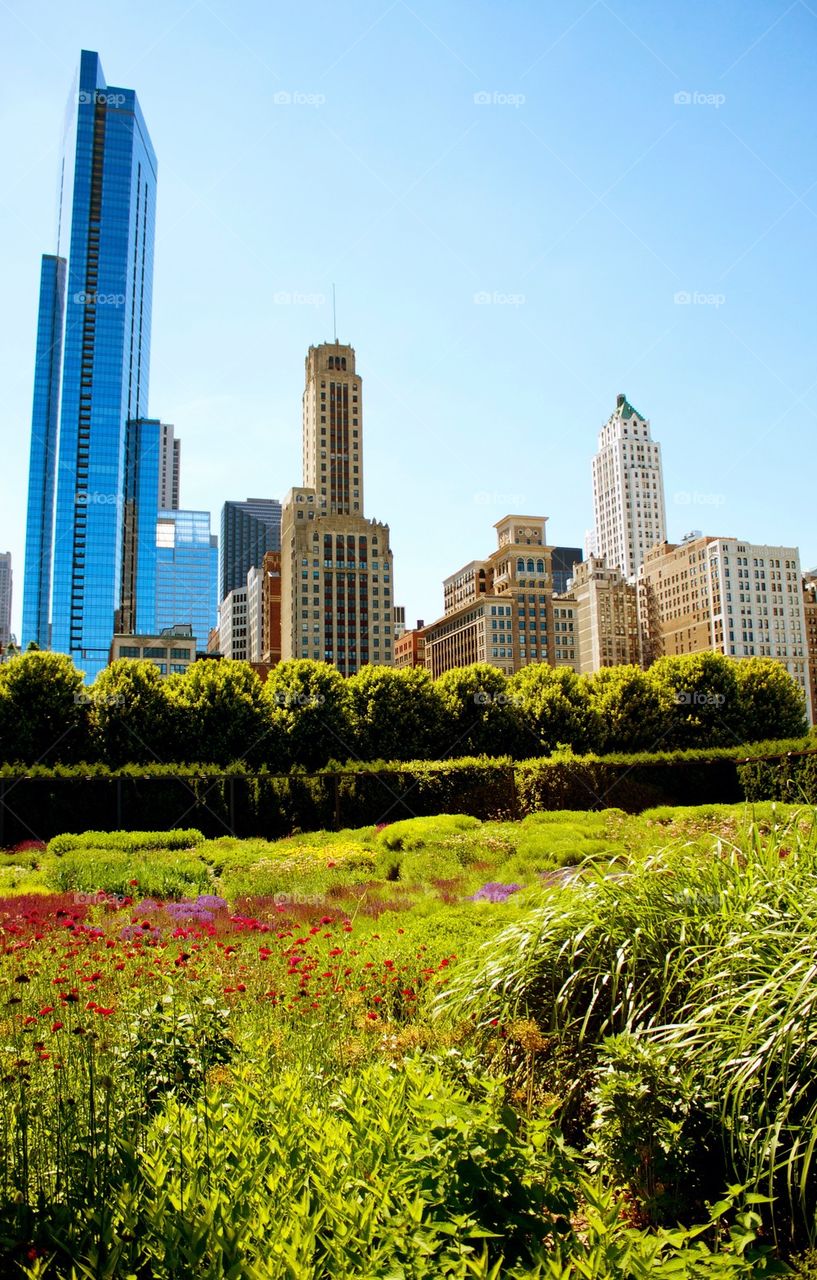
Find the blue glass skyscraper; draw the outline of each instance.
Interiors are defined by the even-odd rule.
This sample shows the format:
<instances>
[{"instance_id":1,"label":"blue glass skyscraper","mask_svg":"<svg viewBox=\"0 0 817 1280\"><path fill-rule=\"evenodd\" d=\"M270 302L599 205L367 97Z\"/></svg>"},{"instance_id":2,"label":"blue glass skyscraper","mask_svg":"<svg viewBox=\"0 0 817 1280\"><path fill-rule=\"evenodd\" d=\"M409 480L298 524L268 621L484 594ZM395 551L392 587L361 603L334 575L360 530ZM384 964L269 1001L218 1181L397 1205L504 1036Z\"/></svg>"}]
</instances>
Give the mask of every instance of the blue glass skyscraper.
<instances>
[{"instance_id":1,"label":"blue glass skyscraper","mask_svg":"<svg viewBox=\"0 0 817 1280\"><path fill-rule=\"evenodd\" d=\"M23 617L21 637L23 648L33 641L41 648L50 647L51 574L55 484L65 300L66 260L56 255L43 255L41 266L32 422L24 579Z\"/></svg>"},{"instance_id":2,"label":"blue glass skyscraper","mask_svg":"<svg viewBox=\"0 0 817 1280\"><path fill-rule=\"evenodd\" d=\"M121 608L117 617L116 632L121 633L152 634L155 628L156 587L156 529L161 481L163 425L158 419L137 419L127 422L125 476L123 502L123 542Z\"/></svg>"},{"instance_id":3,"label":"blue glass skyscraper","mask_svg":"<svg viewBox=\"0 0 817 1280\"><path fill-rule=\"evenodd\" d=\"M217 622L218 560L218 538L210 532L210 512L178 510L161 510L156 525L156 620L151 633L158 634L162 629L180 624L191 624L199 651L206 649L209 633Z\"/></svg>"},{"instance_id":4,"label":"blue glass skyscraper","mask_svg":"<svg viewBox=\"0 0 817 1280\"><path fill-rule=\"evenodd\" d=\"M62 208L71 212L65 312L53 548L51 646L70 655L91 678L106 664L122 598L123 522L125 501L127 421L147 418L157 162L134 90L107 87L98 54L83 50L80 63L73 152L63 169ZM53 456L35 440L31 444L38 461L31 473L29 515L37 516L41 505L48 525L48 491L39 474L53 465ZM46 546L37 559L30 529L31 565L26 565L25 597L38 598L38 585L48 572ZM49 311L46 285L41 290L40 316Z\"/></svg>"}]
</instances>

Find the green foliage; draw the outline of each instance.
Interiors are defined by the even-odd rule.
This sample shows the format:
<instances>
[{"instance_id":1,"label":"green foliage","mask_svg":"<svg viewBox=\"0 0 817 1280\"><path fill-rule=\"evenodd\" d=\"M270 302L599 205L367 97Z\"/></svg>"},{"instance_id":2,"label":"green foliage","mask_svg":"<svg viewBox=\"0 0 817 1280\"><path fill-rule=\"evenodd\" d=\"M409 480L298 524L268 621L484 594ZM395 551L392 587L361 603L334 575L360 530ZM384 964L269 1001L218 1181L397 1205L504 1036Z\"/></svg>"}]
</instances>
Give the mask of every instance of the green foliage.
<instances>
[{"instance_id":1,"label":"green foliage","mask_svg":"<svg viewBox=\"0 0 817 1280\"><path fill-rule=\"evenodd\" d=\"M209 890L212 882L206 867L200 860L171 853L153 857L116 851L89 849L67 853L46 868L46 881L53 889L63 892L69 891L91 897L99 892L121 898L138 894L164 899L179 898Z\"/></svg>"},{"instance_id":2,"label":"green foliage","mask_svg":"<svg viewBox=\"0 0 817 1280\"><path fill-rule=\"evenodd\" d=\"M174 759L176 752L176 726L174 720L174 702L170 695L168 684L154 663L132 659L121 659L99 672L90 690L90 726L96 753L114 767L132 763L146 763Z\"/></svg>"},{"instance_id":3,"label":"green foliage","mask_svg":"<svg viewBox=\"0 0 817 1280\"><path fill-rule=\"evenodd\" d=\"M175 709L178 732L176 758L186 760L204 759L217 764L227 765L237 761L246 761L250 764L269 762L277 766L281 757L281 740L275 723L268 715L259 679L248 663L202 660L193 664L184 675L171 677L168 683Z\"/></svg>"},{"instance_id":4,"label":"green foliage","mask_svg":"<svg viewBox=\"0 0 817 1280\"><path fill-rule=\"evenodd\" d=\"M808 730L803 692L780 662L770 658L755 657L743 660L735 664L740 720L743 739L748 742L759 741L773 736L794 737L804 734Z\"/></svg>"},{"instance_id":5,"label":"green foliage","mask_svg":"<svg viewBox=\"0 0 817 1280\"><path fill-rule=\"evenodd\" d=\"M650 669L649 676L669 711L668 727L665 739L666 746L682 749L703 745L716 746L730 746L744 741L738 683L736 674L737 662L716 652L705 652L696 654L660 658Z\"/></svg>"},{"instance_id":6,"label":"green foliage","mask_svg":"<svg viewBox=\"0 0 817 1280\"><path fill-rule=\"evenodd\" d=\"M662 1047L690 1087L689 1100L710 1110L735 1180L774 1196L773 1216L780 1234L813 1232L817 1206L815 1144L802 1137L817 1130L817 1021L815 1017L814 957L817 949L817 838L814 815L746 827L733 844L723 840L708 858L693 844L634 858L613 873L590 867L491 942L491 954L458 970L442 1004L453 1016L503 1020L518 1016L533 1017L549 1037L546 1074L562 1098L566 1120L584 1130L592 1113L592 1088L605 1038L625 1032Z\"/></svg>"},{"instance_id":7,"label":"green foliage","mask_svg":"<svg viewBox=\"0 0 817 1280\"><path fill-rule=\"evenodd\" d=\"M50 652L29 651L0 664L0 760L27 763L80 760L88 756L88 696L84 689L82 677L68 656Z\"/></svg>"},{"instance_id":8,"label":"green foliage","mask_svg":"<svg viewBox=\"0 0 817 1280\"><path fill-rule=\"evenodd\" d=\"M423 817L394 822L384 828L378 836L378 843L391 850L418 849L432 842L436 843L461 832L475 830L481 825L477 819L471 816L462 814L442 814L429 817Z\"/></svg>"},{"instance_id":9,"label":"green foliage","mask_svg":"<svg viewBox=\"0 0 817 1280\"><path fill-rule=\"evenodd\" d=\"M636 666L621 665L601 669L592 675L587 684L590 704L597 719L597 740L599 751L635 752L656 750L663 746L669 723L667 703L654 676Z\"/></svg>"},{"instance_id":10,"label":"green foliage","mask_svg":"<svg viewBox=\"0 0 817 1280\"><path fill-rule=\"evenodd\" d=\"M391 1274L466 1277L489 1239L508 1265L528 1260L535 1249L569 1231L568 1216L575 1203L567 1157L544 1121L531 1122L523 1132L496 1082L456 1084L434 1064L407 1059L398 1073L382 1061L364 1067L328 1093L315 1091L302 1075L289 1071L272 1081L254 1079L252 1070L241 1069L235 1091L213 1090L207 1098L204 1124L200 1113L172 1104L146 1134L139 1160L111 1204L109 1233L116 1253L117 1274L146 1273L158 1280L181 1276L337 1279ZM175 1154L180 1144L186 1154L183 1167Z\"/></svg>"},{"instance_id":11,"label":"green foliage","mask_svg":"<svg viewBox=\"0 0 817 1280\"><path fill-rule=\"evenodd\" d=\"M450 670L439 677L435 683L443 708L445 729L441 754L452 757L469 754L499 755L524 753L531 749L528 735L524 733L517 700L509 686L508 679L503 672L487 663L478 663L467 667Z\"/></svg>"},{"instance_id":12,"label":"green foliage","mask_svg":"<svg viewBox=\"0 0 817 1280\"><path fill-rule=\"evenodd\" d=\"M701 1084L690 1069L682 1069L665 1048L625 1032L606 1041L600 1051L598 1080L589 1098L593 1111L590 1151L601 1169L616 1185L628 1187L652 1221L673 1223L680 1219L690 1221L690 1212L701 1209L705 1195L716 1193L723 1181L722 1163L717 1150L711 1111L707 1109Z\"/></svg>"},{"instance_id":13,"label":"green foliage","mask_svg":"<svg viewBox=\"0 0 817 1280\"><path fill-rule=\"evenodd\" d=\"M399 671L384 667L366 665L347 681L347 689L350 723L353 735L354 755L363 760L409 760L433 757L437 754L441 731L442 708L437 688L426 670L410 668Z\"/></svg>"},{"instance_id":14,"label":"green foliage","mask_svg":"<svg viewBox=\"0 0 817 1280\"><path fill-rule=\"evenodd\" d=\"M599 725L598 716L590 701L587 681L568 668L552 668L544 664L531 664L515 674L508 682L508 690L514 698L523 724L543 754L551 753L561 744L568 744L579 752L593 749L599 737Z\"/></svg>"},{"instance_id":15,"label":"green foliage","mask_svg":"<svg viewBox=\"0 0 817 1280\"><path fill-rule=\"evenodd\" d=\"M139 852L147 850L178 850L189 849L201 844L204 838L199 830L190 828L165 831L112 831L108 832L88 831L78 834L67 833L56 836L48 843L47 853L58 856L74 850L113 850L123 852Z\"/></svg>"},{"instance_id":16,"label":"green foliage","mask_svg":"<svg viewBox=\"0 0 817 1280\"><path fill-rule=\"evenodd\" d=\"M348 685L336 668L328 663L302 659L283 661L273 668L263 689L264 703L282 742L285 766L297 765L308 769L320 767L332 759L348 759L352 753L352 730L349 716Z\"/></svg>"},{"instance_id":17,"label":"green foliage","mask_svg":"<svg viewBox=\"0 0 817 1280\"><path fill-rule=\"evenodd\" d=\"M137 1012L129 1029L129 1037L119 1050L119 1065L140 1110L157 1111L170 1093L185 1104L194 1101L203 1091L209 1069L230 1062L236 1049L229 1032L229 1010L219 1007L213 996L205 996L190 1009L177 1010L172 994L168 994L156 1003Z\"/></svg>"}]
</instances>

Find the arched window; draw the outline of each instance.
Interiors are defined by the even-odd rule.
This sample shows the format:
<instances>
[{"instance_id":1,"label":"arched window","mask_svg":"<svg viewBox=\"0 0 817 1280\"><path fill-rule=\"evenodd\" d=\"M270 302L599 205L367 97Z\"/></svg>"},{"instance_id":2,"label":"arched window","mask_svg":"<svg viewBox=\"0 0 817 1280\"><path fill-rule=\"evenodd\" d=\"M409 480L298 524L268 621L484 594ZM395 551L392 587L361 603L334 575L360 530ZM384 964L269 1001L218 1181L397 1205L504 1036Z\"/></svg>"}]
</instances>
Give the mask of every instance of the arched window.
<instances>
[{"instance_id":1,"label":"arched window","mask_svg":"<svg viewBox=\"0 0 817 1280\"><path fill-rule=\"evenodd\" d=\"M517 573L525 573L525 562L521 557L517 561Z\"/></svg>"},{"instance_id":2,"label":"arched window","mask_svg":"<svg viewBox=\"0 0 817 1280\"><path fill-rule=\"evenodd\" d=\"M543 574L545 570L544 566L544 562L542 559L538 559L536 563L536 573Z\"/></svg>"},{"instance_id":3,"label":"arched window","mask_svg":"<svg viewBox=\"0 0 817 1280\"><path fill-rule=\"evenodd\" d=\"M527 564L527 572L532 573L534 572L534 563L533 559L528 559Z\"/></svg>"}]
</instances>

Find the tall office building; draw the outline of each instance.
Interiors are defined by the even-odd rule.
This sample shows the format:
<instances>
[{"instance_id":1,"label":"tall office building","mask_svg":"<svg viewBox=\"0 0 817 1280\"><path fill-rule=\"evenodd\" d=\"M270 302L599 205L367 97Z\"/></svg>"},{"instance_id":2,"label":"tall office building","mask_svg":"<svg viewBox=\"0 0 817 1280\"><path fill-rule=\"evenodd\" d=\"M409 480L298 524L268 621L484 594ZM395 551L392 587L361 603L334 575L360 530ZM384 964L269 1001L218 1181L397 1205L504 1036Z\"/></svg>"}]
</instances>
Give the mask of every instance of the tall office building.
<instances>
[{"instance_id":1,"label":"tall office building","mask_svg":"<svg viewBox=\"0 0 817 1280\"><path fill-rule=\"evenodd\" d=\"M11 637L11 620L13 579L12 574L12 558L10 552L0 553L0 644L3 648L9 644Z\"/></svg>"},{"instance_id":2,"label":"tall office building","mask_svg":"<svg viewBox=\"0 0 817 1280\"><path fill-rule=\"evenodd\" d=\"M590 674L606 667L621 665L640 665L641 658L636 585L626 579L619 569L608 568L603 558L592 556L576 565L569 598L575 602L575 610L578 658L577 670L583 674Z\"/></svg>"},{"instance_id":3,"label":"tall office building","mask_svg":"<svg viewBox=\"0 0 817 1280\"><path fill-rule=\"evenodd\" d=\"M737 539L697 535L680 544L659 544L646 556L638 577L638 609L645 663L649 663L662 656L716 650L732 657L771 657L781 662L802 688L811 716L809 646L798 548L750 544Z\"/></svg>"},{"instance_id":4,"label":"tall office building","mask_svg":"<svg viewBox=\"0 0 817 1280\"><path fill-rule=\"evenodd\" d=\"M290 490L283 505L281 537L282 658L303 657L331 662L345 675L353 675L363 664L393 665L393 622L392 560L388 525L365 518L363 513L362 380L356 369L354 348L336 341L308 349L302 422L304 486Z\"/></svg>"},{"instance_id":5,"label":"tall office building","mask_svg":"<svg viewBox=\"0 0 817 1280\"><path fill-rule=\"evenodd\" d=\"M180 506L180 461L181 441L176 438L173 425L162 423L161 428L160 491L159 498L159 506L164 510L178 510Z\"/></svg>"},{"instance_id":6,"label":"tall office building","mask_svg":"<svg viewBox=\"0 0 817 1280\"><path fill-rule=\"evenodd\" d=\"M260 568L265 552L281 550L281 503L274 499L249 499L245 501L227 501L222 508L219 583L219 600L223 601L232 589L246 587L247 572L253 567Z\"/></svg>"},{"instance_id":7,"label":"tall office building","mask_svg":"<svg viewBox=\"0 0 817 1280\"><path fill-rule=\"evenodd\" d=\"M577 547L560 547L552 548L552 569L553 591L560 594L567 592L569 581L574 577L574 566L582 562L583 558L582 549Z\"/></svg>"},{"instance_id":8,"label":"tall office building","mask_svg":"<svg viewBox=\"0 0 817 1280\"><path fill-rule=\"evenodd\" d=\"M22 632L23 648L33 641L42 649L50 647L51 636L50 623L54 504L65 303L66 259L53 255L44 255L41 263L31 436L26 538Z\"/></svg>"},{"instance_id":9,"label":"tall office building","mask_svg":"<svg viewBox=\"0 0 817 1280\"><path fill-rule=\"evenodd\" d=\"M509 675L532 662L575 667L577 660L575 610L573 599L554 600L551 547L547 545L546 516L508 515L495 524L498 548L486 559L471 562L444 580L444 616L422 629L426 667L435 678L450 669L479 662L494 665Z\"/></svg>"},{"instance_id":10,"label":"tall office building","mask_svg":"<svg viewBox=\"0 0 817 1280\"><path fill-rule=\"evenodd\" d=\"M627 579L633 579L649 548L666 540L666 518L660 444L651 440L650 425L628 402L624 394L619 394L615 409L599 434L599 447L592 464L595 525L595 554L605 558L609 568L619 568Z\"/></svg>"},{"instance_id":11,"label":"tall office building","mask_svg":"<svg viewBox=\"0 0 817 1280\"><path fill-rule=\"evenodd\" d=\"M220 604L218 628L219 640L219 650L225 659L245 661L249 660L249 650L247 630L248 620L248 608L247 589L246 584L242 587L232 589Z\"/></svg>"},{"instance_id":12,"label":"tall office building","mask_svg":"<svg viewBox=\"0 0 817 1280\"><path fill-rule=\"evenodd\" d=\"M107 86L97 53L82 51L77 90L60 166L60 216L56 257L44 259L41 282L29 494L25 594L26 639L46 639L47 583L51 581L51 647L70 655L91 678L106 664L121 600L127 421L147 415L157 161L134 90ZM67 238L67 281L59 246ZM51 546L52 495L56 503ZM70 212L70 234L62 235ZM57 442L56 417L59 398L59 429Z\"/></svg>"},{"instance_id":13,"label":"tall office building","mask_svg":"<svg viewBox=\"0 0 817 1280\"><path fill-rule=\"evenodd\" d=\"M217 595L218 581L218 538L210 532L210 512L179 510L159 510L155 526L155 621L149 630L154 633L176 626L190 624L198 651L206 650L210 630L216 625L218 609Z\"/></svg>"}]
</instances>

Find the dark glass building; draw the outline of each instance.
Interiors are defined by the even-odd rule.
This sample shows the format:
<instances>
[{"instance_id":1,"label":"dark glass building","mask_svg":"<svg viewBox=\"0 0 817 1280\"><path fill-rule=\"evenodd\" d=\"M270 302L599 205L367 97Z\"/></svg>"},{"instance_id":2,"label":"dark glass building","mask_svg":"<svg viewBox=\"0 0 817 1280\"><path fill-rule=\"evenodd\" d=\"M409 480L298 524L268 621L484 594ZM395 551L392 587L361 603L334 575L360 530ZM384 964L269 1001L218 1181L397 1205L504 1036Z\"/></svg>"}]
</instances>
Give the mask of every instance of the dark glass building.
<instances>
[{"instance_id":1,"label":"dark glass building","mask_svg":"<svg viewBox=\"0 0 817 1280\"><path fill-rule=\"evenodd\" d=\"M126 430L125 473L123 500L121 606L117 619L116 632L122 634L150 634L155 628L156 578L156 529L162 488L161 473L164 427L157 419L136 419L128 421Z\"/></svg>"},{"instance_id":2,"label":"dark glass building","mask_svg":"<svg viewBox=\"0 0 817 1280\"><path fill-rule=\"evenodd\" d=\"M56 255L44 255L41 264L32 421L27 517L22 630L21 641L24 648L33 641L41 648L50 648L50 620L54 501L65 300L66 260Z\"/></svg>"},{"instance_id":3,"label":"dark glass building","mask_svg":"<svg viewBox=\"0 0 817 1280\"><path fill-rule=\"evenodd\" d=\"M156 186L156 159L134 90L107 86L97 53L82 51L71 133L61 165L61 222L70 214L64 314L60 294L59 258L43 261L38 347L24 607L28 639L41 638L47 609L47 580L51 580L51 648L69 654L90 679L106 664L122 595L123 526L126 480L126 422L147 417ZM63 335L58 444L54 452L59 351ZM52 557L49 541L51 494L56 501Z\"/></svg>"},{"instance_id":4,"label":"dark glass building","mask_svg":"<svg viewBox=\"0 0 817 1280\"><path fill-rule=\"evenodd\" d=\"M222 508L220 538L219 599L223 601L232 589L245 587L249 568L262 566L264 554L269 551L281 551L281 502L273 499L248 499L244 501L227 501Z\"/></svg>"},{"instance_id":5,"label":"dark glass building","mask_svg":"<svg viewBox=\"0 0 817 1280\"><path fill-rule=\"evenodd\" d=\"M583 559L583 551L577 547L554 547L552 551L552 567L553 591L563 595L568 589L567 582L573 575L574 564L580 563Z\"/></svg>"}]
</instances>

